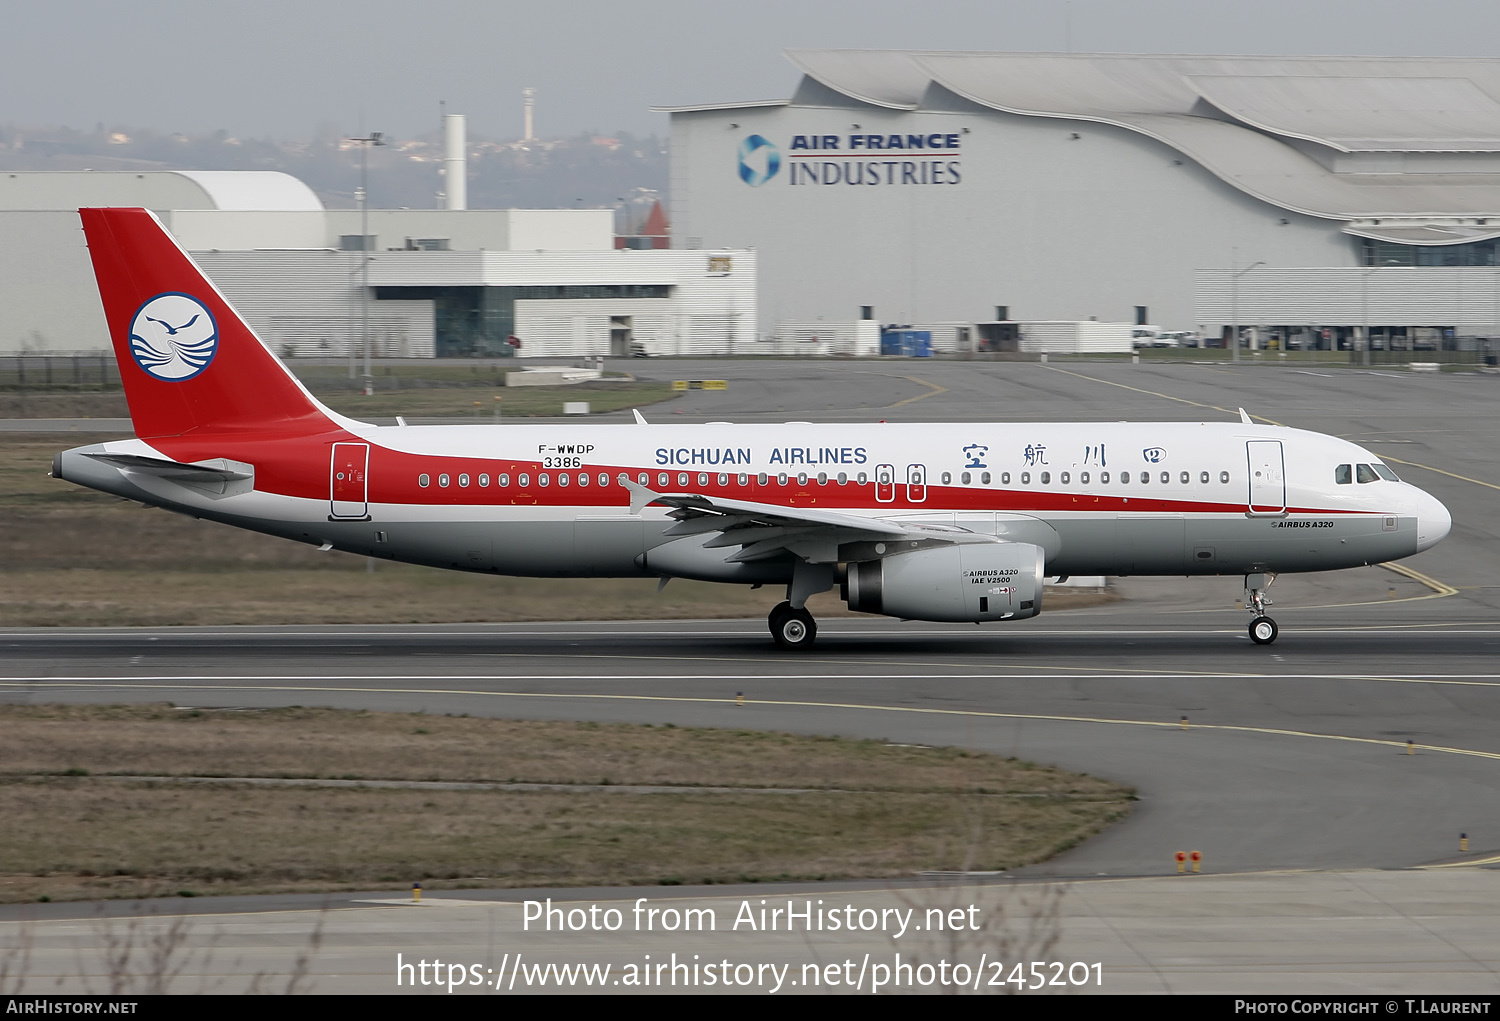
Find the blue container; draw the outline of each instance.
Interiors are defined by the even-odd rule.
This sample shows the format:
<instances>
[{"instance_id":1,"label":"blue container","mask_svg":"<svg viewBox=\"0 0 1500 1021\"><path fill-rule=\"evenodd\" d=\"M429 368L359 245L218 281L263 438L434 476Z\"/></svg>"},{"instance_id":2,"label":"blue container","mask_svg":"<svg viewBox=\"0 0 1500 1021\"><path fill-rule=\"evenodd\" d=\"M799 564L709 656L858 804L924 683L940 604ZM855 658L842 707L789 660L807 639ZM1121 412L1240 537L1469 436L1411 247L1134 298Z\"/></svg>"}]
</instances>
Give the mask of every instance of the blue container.
<instances>
[{"instance_id":1,"label":"blue container","mask_svg":"<svg viewBox=\"0 0 1500 1021\"><path fill-rule=\"evenodd\" d=\"M931 331L903 330L885 330L881 336L881 353L885 355L898 355L908 357L932 357Z\"/></svg>"}]
</instances>

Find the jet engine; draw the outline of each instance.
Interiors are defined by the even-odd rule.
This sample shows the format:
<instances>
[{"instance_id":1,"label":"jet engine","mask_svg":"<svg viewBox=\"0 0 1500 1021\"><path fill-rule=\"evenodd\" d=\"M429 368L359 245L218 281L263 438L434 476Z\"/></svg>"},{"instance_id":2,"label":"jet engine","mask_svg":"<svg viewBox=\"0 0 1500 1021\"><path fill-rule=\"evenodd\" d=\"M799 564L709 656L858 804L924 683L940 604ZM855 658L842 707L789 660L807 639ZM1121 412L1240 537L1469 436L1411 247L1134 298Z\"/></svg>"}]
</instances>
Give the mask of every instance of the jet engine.
<instances>
[{"instance_id":1,"label":"jet engine","mask_svg":"<svg viewBox=\"0 0 1500 1021\"><path fill-rule=\"evenodd\" d=\"M973 622L1020 619L1038 615L1042 604L1045 554L1040 546L1022 543L999 542L959 544L896 554L877 560L848 563L841 594L850 609L908 619L948 622Z\"/></svg>"}]
</instances>

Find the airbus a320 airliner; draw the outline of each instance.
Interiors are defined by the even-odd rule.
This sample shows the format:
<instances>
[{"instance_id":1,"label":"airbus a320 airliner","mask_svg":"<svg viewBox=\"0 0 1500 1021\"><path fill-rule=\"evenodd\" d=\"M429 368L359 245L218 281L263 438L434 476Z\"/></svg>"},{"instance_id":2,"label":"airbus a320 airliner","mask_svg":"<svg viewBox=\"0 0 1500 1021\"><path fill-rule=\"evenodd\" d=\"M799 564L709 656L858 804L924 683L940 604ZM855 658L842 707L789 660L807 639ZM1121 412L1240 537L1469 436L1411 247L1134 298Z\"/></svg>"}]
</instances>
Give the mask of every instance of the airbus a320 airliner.
<instances>
[{"instance_id":1,"label":"airbus a320 airliner","mask_svg":"<svg viewBox=\"0 0 1500 1021\"><path fill-rule=\"evenodd\" d=\"M75 448L56 455L53 476L172 511L364 556L477 572L527 576L687 578L738 584L786 586L787 598L768 615L773 638L784 649L807 649L817 633L806 599L836 586L851 609L905 619L975 623L1022 620L1042 612L1044 578L1051 575L1244 575L1251 640L1273 643L1279 628L1265 613L1267 586L1277 572L1325 571L1395 560L1432 547L1449 532L1451 517L1440 501L1399 479L1376 455L1341 438L1241 421L1224 423L651 425L637 413L635 424L374 426L323 407L260 340L148 210L107 207L80 212L137 438Z\"/></svg>"}]
</instances>

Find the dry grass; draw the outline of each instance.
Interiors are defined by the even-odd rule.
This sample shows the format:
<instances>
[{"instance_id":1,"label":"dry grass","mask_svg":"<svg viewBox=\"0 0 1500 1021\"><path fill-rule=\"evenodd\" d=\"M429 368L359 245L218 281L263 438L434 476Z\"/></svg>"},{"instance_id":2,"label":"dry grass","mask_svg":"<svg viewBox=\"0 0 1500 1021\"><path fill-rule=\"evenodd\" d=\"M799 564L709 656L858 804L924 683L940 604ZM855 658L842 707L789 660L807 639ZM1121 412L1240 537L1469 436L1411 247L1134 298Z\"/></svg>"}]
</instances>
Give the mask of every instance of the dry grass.
<instances>
[{"instance_id":1,"label":"dry grass","mask_svg":"<svg viewBox=\"0 0 1500 1021\"><path fill-rule=\"evenodd\" d=\"M99 440L88 434L0 434L0 564L0 626L132 626L303 623L393 623L558 620L657 619L764 616L785 595L779 587L750 588L677 580L658 594L655 579L528 579L466 574L381 562L373 569L361 558L141 506L48 477L52 457L58 450ZM1096 604L1110 597L1064 590L1047 594L1048 610ZM849 615L833 592L814 597L810 608L818 617Z\"/></svg>"},{"instance_id":2,"label":"dry grass","mask_svg":"<svg viewBox=\"0 0 1500 1021\"><path fill-rule=\"evenodd\" d=\"M11 707L0 708L0 900L385 887L409 884L519 886L749 881L896 876L927 869L1007 868L1042 859L1071 846L1129 811L1131 791L1090 777L964 751L757 732L580 723L545 723L304 709L208 713L160 707ZM495 782L495 791L251 787L109 780L106 774L281 776ZM680 794L505 788L511 780L566 785L660 785L682 787ZM734 786L739 792L694 791L701 786ZM796 789L805 793L757 793L750 788Z\"/></svg>"}]
</instances>

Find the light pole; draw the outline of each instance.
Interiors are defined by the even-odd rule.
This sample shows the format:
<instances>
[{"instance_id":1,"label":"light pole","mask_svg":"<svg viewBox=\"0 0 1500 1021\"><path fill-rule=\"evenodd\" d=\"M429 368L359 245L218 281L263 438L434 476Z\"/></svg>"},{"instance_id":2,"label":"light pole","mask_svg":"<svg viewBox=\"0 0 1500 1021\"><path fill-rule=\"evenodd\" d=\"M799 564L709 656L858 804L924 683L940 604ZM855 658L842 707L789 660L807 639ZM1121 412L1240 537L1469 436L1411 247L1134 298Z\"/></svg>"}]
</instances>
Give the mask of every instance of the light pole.
<instances>
[{"instance_id":1,"label":"light pole","mask_svg":"<svg viewBox=\"0 0 1500 1021\"><path fill-rule=\"evenodd\" d=\"M1238 281L1239 277L1260 265L1265 265L1264 261L1259 260L1240 270L1236 270L1237 260L1237 248L1233 250L1230 281L1231 285L1231 313L1232 325L1231 329L1232 361L1237 364L1240 360L1239 350L1240 346L1238 305L1237 301Z\"/></svg>"},{"instance_id":2,"label":"light pole","mask_svg":"<svg viewBox=\"0 0 1500 1021\"><path fill-rule=\"evenodd\" d=\"M357 195L361 216L361 279L363 364L366 393L373 392L373 376L371 362L371 343L369 327L369 286L368 273L370 244L368 226L368 196L367 187L368 165L368 153L371 146L384 146L383 135L379 132L372 132L367 136L346 139L361 145L361 182Z\"/></svg>"}]
</instances>

